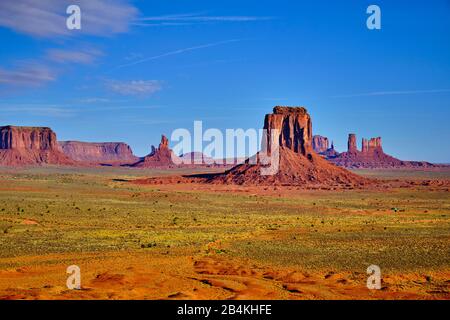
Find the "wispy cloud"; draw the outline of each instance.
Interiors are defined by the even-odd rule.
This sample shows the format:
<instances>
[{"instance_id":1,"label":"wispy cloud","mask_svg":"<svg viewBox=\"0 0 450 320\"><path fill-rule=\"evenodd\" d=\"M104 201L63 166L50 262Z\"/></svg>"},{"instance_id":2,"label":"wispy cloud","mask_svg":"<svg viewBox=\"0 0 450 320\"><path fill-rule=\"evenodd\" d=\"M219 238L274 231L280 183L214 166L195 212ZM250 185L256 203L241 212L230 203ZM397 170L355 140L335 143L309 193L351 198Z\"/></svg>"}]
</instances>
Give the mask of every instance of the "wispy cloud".
<instances>
[{"instance_id":1,"label":"wispy cloud","mask_svg":"<svg viewBox=\"0 0 450 320\"><path fill-rule=\"evenodd\" d=\"M144 26L177 26L184 25L205 23L220 22L251 22L258 21L271 20L275 17L244 16L213 16L201 14L175 14L173 15L163 15L159 16L143 17L136 19L133 25Z\"/></svg>"},{"instance_id":2,"label":"wispy cloud","mask_svg":"<svg viewBox=\"0 0 450 320\"><path fill-rule=\"evenodd\" d=\"M176 55L192 51L213 47L230 43L241 41L241 39L233 39L229 40L211 43L196 46L184 48L176 50L153 56L148 57L131 62L117 66L116 69L126 67L132 66L146 62L155 60L170 56Z\"/></svg>"},{"instance_id":3,"label":"wispy cloud","mask_svg":"<svg viewBox=\"0 0 450 320\"><path fill-rule=\"evenodd\" d=\"M94 97L90 97L92 98L84 98L79 100L80 103L85 103L89 104L94 103L106 103L110 102L110 99L104 98Z\"/></svg>"},{"instance_id":4,"label":"wispy cloud","mask_svg":"<svg viewBox=\"0 0 450 320\"><path fill-rule=\"evenodd\" d=\"M443 93L450 92L450 89L432 89L430 90L416 90L394 91L382 91L372 92L353 94L341 95L333 96L333 98L344 98L361 97L378 96L399 95L407 95L420 94L424 94Z\"/></svg>"},{"instance_id":5,"label":"wispy cloud","mask_svg":"<svg viewBox=\"0 0 450 320\"><path fill-rule=\"evenodd\" d=\"M74 116L76 112L74 110L62 107L51 105L20 104L18 105L5 105L0 106L2 112L7 113L15 113L13 114L21 113L25 113L29 115L38 116L49 117L47 116L54 117L70 117Z\"/></svg>"},{"instance_id":6,"label":"wispy cloud","mask_svg":"<svg viewBox=\"0 0 450 320\"><path fill-rule=\"evenodd\" d=\"M54 62L61 63L71 63L86 64L90 64L94 62L96 58L103 53L98 50L91 49L83 50L75 50L51 49L47 51L46 58Z\"/></svg>"},{"instance_id":7,"label":"wispy cloud","mask_svg":"<svg viewBox=\"0 0 450 320\"><path fill-rule=\"evenodd\" d=\"M128 81L108 80L106 83L107 87L114 92L118 93L122 95L143 95L141 96L151 95L157 92L162 90L163 82L159 80L136 80Z\"/></svg>"},{"instance_id":8,"label":"wispy cloud","mask_svg":"<svg viewBox=\"0 0 450 320\"><path fill-rule=\"evenodd\" d=\"M0 69L0 85L15 86L38 86L54 80L56 79L56 73L52 69L45 65L34 62L20 62L16 69Z\"/></svg>"},{"instance_id":9,"label":"wispy cloud","mask_svg":"<svg viewBox=\"0 0 450 320\"><path fill-rule=\"evenodd\" d=\"M104 36L127 31L129 26L130 22L136 18L138 11L135 7L122 0L38 0L0 0L0 26L12 29L15 31L37 37L55 37L68 36L78 34L84 34ZM68 16L65 9L72 4L80 5L82 17L82 30L71 31L66 28L66 20Z\"/></svg>"}]
</instances>

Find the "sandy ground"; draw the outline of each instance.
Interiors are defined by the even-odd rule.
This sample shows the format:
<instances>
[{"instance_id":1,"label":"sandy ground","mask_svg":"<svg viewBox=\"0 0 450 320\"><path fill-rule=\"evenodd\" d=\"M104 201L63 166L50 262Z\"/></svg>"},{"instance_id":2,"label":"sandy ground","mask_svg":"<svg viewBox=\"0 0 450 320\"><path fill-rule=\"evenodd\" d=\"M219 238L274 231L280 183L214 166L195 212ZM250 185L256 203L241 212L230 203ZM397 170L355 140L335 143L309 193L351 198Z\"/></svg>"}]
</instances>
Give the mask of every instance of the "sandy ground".
<instances>
[{"instance_id":1,"label":"sandy ground","mask_svg":"<svg viewBox=\"0 0 450 320\"><path fill-rule=\"evenodd\" d=\"M0 299L195 299L261 299L265 300L278 299L450 299L450 270L424 276L416 273L382 275L382 290L370 290L366 288L367 275L360 273L303 272L292 268L275 267L260 265L245 260L225 258L218 255L192 255L188 252L179 251L168 254L160 251L149 253L88 253L73 255L54 255L8 259L8 263L27 266L0 270ZM67 277L66 268L74 264L81 268L81 290L68 290L66 286ZM6 262L2 259L0 263Z\"/></svg>"}]
</instances>

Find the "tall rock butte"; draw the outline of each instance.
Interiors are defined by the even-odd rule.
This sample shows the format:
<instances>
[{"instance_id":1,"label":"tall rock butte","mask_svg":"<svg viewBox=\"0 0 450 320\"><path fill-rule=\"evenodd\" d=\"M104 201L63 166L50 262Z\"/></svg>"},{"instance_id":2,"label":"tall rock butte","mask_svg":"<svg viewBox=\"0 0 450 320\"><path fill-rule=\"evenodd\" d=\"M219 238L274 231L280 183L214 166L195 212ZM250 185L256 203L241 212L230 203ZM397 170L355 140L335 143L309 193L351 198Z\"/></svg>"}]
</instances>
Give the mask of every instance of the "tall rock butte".
<instances>
[{"instance_id":1,"label":"tall rock butte","mask_svg":"<svg viewBox=\"0 0 450 320\"><path fill-rule=\"evenodd\" d=\"M348 151L326 158L330 161L341 167L350 168L365 168L369 169L384 168L430 168L436 166L428 162L414 161L403 161L386 154L383 150L381 137L366 139L362 139L362 149L359 151L356 144L356 134L350 134L348 140Z\"/></svg>"},{"instance_id":2,"label":"tall rock butte","mask_svg":"<svg viewBox=\"0 0 450 320\"><path fill-rule=\"evenodd\" d=\"M50 164L55 165L71 165L75 163L62 152L57 142L56 134L49 127L30 127L8 126L0 127L0 165L9 166L38 165Z\"/></svg>"},{"instance_id":3,"label":"tall rock butte","mask_svg":"<svg viewBox=\"0 0 450 320\"><path fill-rule=\"evenodd\" d=\"M266 138L263 142L263 150L267 150L267 153L278 157L278 170L271 175L263 175L261 170L268 167L261 160L264 154L260 152L254 157L222 174L210 176L209 182L214 183L249 185L269 185L322 186L326 187L341 186L351 187L371 183L369 180L352 173L329 162L313 151L312 120L305 107L275 107L272 114L265 115L264 129L267 133Z\"/></svg>"},{"instance_id":4,"label":"tall rock butte","mask_svg":"<svg viewBox=\"0 0 450 320\"><path fill-rule=\"evenodd\" d=\"M357 146L356 135L354 134L349 134L348 143L348 152L351 153L357 152Z\"/></svg>"},{"instance_id":5,"label":"tall rock butte","mask_svg":"<svg viewBox=\"0 0 450 320\"><path fill-rule=\"evenodd\" d=\"M118 165L134 163L138 161L138 157L134 156L130 146L121 142L113 142L95 143L75 141L62 141L58 142L63 152L70 158L76 161L85 163L98 164L113 165L117 164Z\"/></svg>"},{"instance_id":6,"label":"tall rock butte","mask_svg":"<svg viewBox=\"0 0 450 320\"><path fill-rule=\"evenodd\" d=\"M162 135L161 141L158 148L152 147L151 153L135 163L131 165L132 167L147 168L166 168L175 166L182 162L177 156L173 154L173 151L169 147L169 141L166 136Z\"/></svg>"}]
</instances>

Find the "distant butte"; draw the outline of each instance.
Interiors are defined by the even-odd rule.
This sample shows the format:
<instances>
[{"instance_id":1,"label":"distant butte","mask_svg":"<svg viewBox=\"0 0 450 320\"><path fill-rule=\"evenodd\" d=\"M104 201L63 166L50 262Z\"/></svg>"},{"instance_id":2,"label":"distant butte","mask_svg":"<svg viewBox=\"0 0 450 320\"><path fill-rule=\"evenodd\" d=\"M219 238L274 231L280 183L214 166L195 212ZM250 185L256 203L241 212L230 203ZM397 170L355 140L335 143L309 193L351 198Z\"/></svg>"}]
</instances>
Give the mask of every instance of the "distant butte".
<instances>
[{"instance_id":1,"label":"distant butte","mask_svg":"<svg viewBox=\"0 0 450 320\"><path fill-rule=\"evenodd\" d=\"M145 168L167 168L174 167L181 163L181 161L177 156L173 154L173 151L169 147L169 141L166 136L162 135L160 144L158 148L152 147L151 153L135 163L131 165L132 167Z\"/></svg>"},{"instance_id":2,"label":"distant butte","mask_svg":"<svg viewBox=\"0 0 450 320\"><path fill-rule=\"evenodd\" d=\"M356 134L349 134L348 141L348 151L338 154L324 152L320 153L331 162L341 167L350 168L364 168L368 169L389 168L432 168L438 166L428 162L414 161L406 161L400 160L385 153L383 150L381 137L366 139L362 139L362 146L361 151L357 149Z\"/></svg>"}]
</instances>

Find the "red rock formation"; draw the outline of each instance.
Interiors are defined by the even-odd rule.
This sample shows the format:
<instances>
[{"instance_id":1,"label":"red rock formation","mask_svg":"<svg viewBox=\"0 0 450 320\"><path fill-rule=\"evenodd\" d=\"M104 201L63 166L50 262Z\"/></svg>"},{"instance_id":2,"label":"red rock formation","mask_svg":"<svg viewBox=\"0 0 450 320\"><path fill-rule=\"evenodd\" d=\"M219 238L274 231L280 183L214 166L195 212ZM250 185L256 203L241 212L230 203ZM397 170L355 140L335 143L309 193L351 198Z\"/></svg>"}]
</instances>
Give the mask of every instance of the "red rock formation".
<instances>
[{"instance_id":1,"label":"red rock formation","mask_svg":"<svg viewBox=\"0 0 450 320\"><path fill-rule=\"evenodd\" d=\"M362 141L362 152L364 153L369 152L373 152L376 150L378 150L382 152L382 146L381 137L376 137L378 138L373 138L369 140L363 138Z\"/></svg>"},{"instance_id":2,"label":"red rock formation","mask_svg":"<svg viewBox=\"0 0 450 320\"><path fill-rule=\"evenodd\" d=\"M274 141L276 141L279 146L291 150L304 156L312 152L312 127L311 118L304 107L281 107L279 106L274 108L273 113L266 115L264 128L266 131L268 137L274 136ZM270 154L272 150L270 139L267 139L268 143L267 151Z\"/></svg>"},{"instance_id":3,"label":"red rock formation","mask_svg":"<svg viewBox=\"0 0 450 320\"><path fill-rule=\"evenodd\" d=\"M359 151L357 149L356 135L354 134L349 134L348 141L348 152L350 153Z\"/></svg>"},{"instance_id":4,"label":"red rock formation","mask_svg":"<svg viewBox=\"0 0 450 320\"><path fill-rule=\"evenodd\" d=\"M329 148L329 141L327 137L325 137L318 135L314 135L312 145L313 145L313 149L315 152L320 154L321 153L326 152Z\"/></svg>"},{"instance_id":5,"label":"red rock formation","mask_svg":"<svg viewBox=\"0 0 450 320\"><path fill-rule=\"evenodd\" d=\"M368 140L366 139L362 139L362 151L358 151L354 142L356 142L356 136L352 133L349 137L349 151L333 156L326 157L328 160L341 167L350 168L366 168L370 169L375 168L428 168L436 166L428 162L410 161L403 161L393 157L384 153L382 146L382 142L380 137Z\"/></svg>"},{"instance_id":6,"label":"red rock formation","mask_svg":"<svg viewBox=\"0 0 450 320\"><path fill-rule=\"evenodd\" d=\"M262 160L265 154L260 152L256 155L256 165L252 162L255 158L248 159L245 164L239 165L222 174L211 176L207 182L214 183L260 185L294 185L301 186L320 185L328 187L339 186L357 186L366 184L371 182L344 169L337 167L312 151L312 123L311 118L306 109L302 107L276 107L273 114L266 115L264 130L268 133L263 148L267 146L268 154L272 156L277 154L278 149L278 169L272 174L262 174L262 170L268 167Z\"/></svg>"},{"instance_id":7,"label":"red rock formation","mask_svg":"<svg viewBox=\"0 0 450 320\"><path fill-rule=\"evenodd\" d=\"M95 164L127 164L136 162L140 159L133 155L131 148L127 144L119 142L95 143L72 141L63 141L58 143L65 154L70 158L76 161Z\"/></svg>"},{"instance_id":8,"label":"red rock formation","mask_svg":"<svg viewBox=\"0 0 450 320\"><path fill-rule=\"evenodd\" d=\"M158 148L152 147L151 153L132 165L133 167L150 168L172 167L181 164L181 160L177 156L173 154L172 150L169 147L169 141L166 136L163 135L160 144Z\"/></svg>"},{"instance_id":9,"label":"red rock formation","mask_svg":"<svg viewBox=\"0 0 450 320\"><path fill-rule=\"evenodd\" d=\"M49 164L68 165L75 163L65 155L58 146L56 135L50 128L44 127L27 127L5 126L0 128L0 165L9 166L36 165Z\"/></svg>"}]
</instances>

